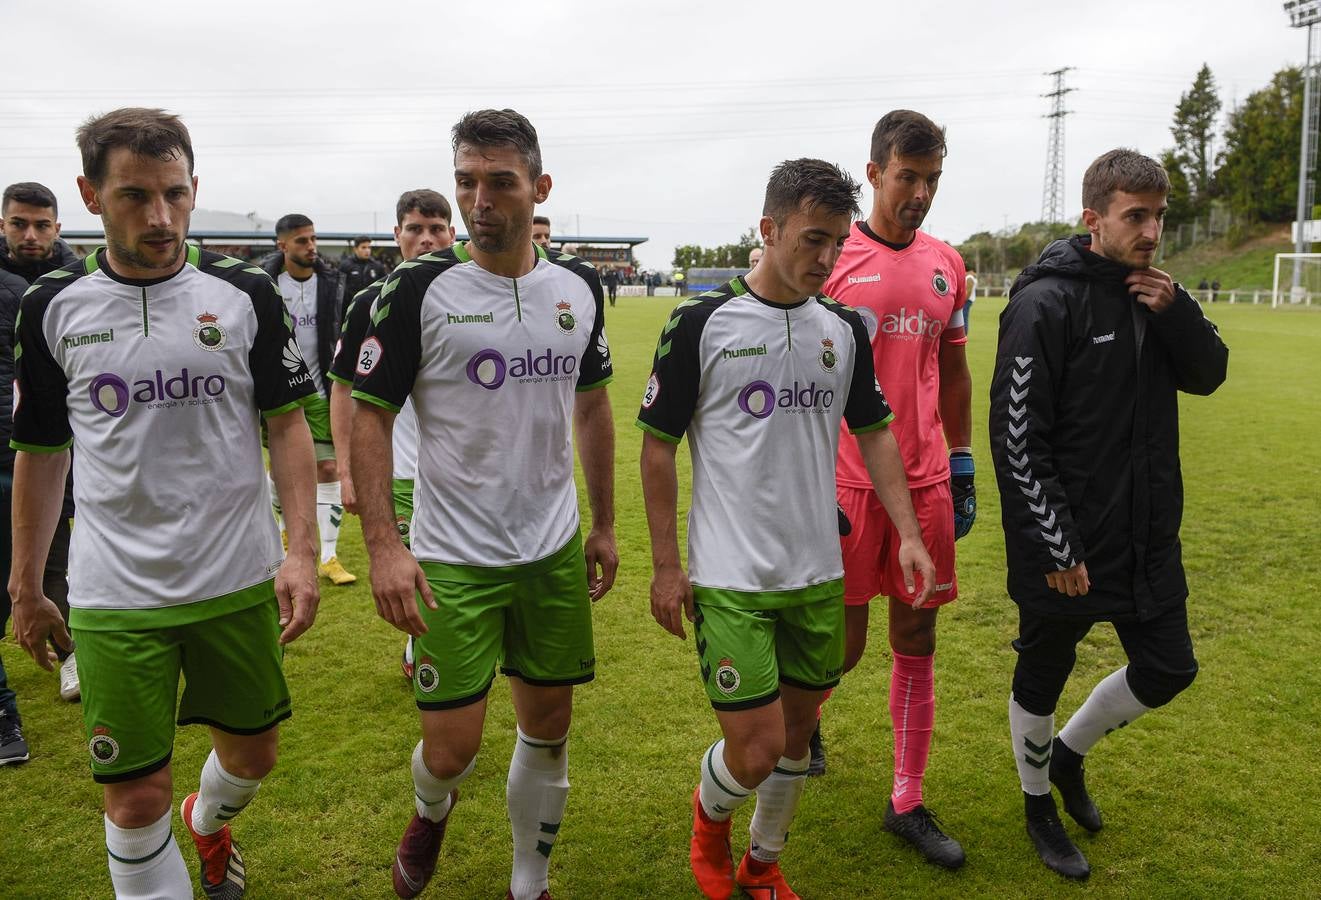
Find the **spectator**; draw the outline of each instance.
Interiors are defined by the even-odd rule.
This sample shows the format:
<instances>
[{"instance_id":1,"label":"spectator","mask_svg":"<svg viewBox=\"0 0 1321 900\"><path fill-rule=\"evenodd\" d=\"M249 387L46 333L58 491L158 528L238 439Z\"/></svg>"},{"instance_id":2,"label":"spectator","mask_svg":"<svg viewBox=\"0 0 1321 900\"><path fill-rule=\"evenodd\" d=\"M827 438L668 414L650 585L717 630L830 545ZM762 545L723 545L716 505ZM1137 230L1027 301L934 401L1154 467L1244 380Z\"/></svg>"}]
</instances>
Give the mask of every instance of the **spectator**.
<instances>
[{"instance_id":1,"label":"spectator","mask_svg":"<svg viewBox=\"0 0 1321 900\"><path fill-rule=\"evenodd\" d=\"M16 275L29 284L45 273L77 260L76 254L59 236L58 206L54 194L42 184L28 182L12 184L5 189L0 204L0 214L3 218L4 243L0 245L0 268Z\"/></svg>"},{"instance_id":2,"label":"spectator","mask_svg":"<svg viewBox=\"0 0 1321 900\"><path fill-rule=\"evenodd\" d=\"M551 240L551 224L549 218L541 215L533 216L532 235L532 242L549 251Z\"/></svg>"},{"instance_id":3,"label":"spectator","mask_svg":"<svg viewBox=\"0 0 1321 900\"><path fill-rule=\"evenodd\" d=\"M1217 294L1222 286L1217 277L1211 282L1209 299L1212 304L1216 301Z\"/></svg>"},{"instance_id":4,"label":"spectator","mask_svg":"<svg viewBox=\"0 0 1321 900\"><path fill-rule=\"evenodd\" d=\"M371 238L362 234L354 239L351 253L341 263L339 267L344 283L344 298L349 301L361 290L388 274L384 264L372 256L372 247ZM338 313L342 317L344 310L340 309Z\"/></svg>"}]
</instances>

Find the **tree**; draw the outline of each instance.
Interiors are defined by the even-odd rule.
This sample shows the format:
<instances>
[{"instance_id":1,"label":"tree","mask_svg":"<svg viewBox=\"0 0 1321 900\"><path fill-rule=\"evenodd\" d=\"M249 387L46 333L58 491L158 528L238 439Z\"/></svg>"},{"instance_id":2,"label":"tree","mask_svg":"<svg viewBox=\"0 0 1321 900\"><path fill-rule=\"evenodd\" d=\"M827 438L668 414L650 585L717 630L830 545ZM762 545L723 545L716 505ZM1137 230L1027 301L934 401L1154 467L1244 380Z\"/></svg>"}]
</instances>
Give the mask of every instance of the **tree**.
<instances>
[{"instance_id":1,"label":"tree","mask_svg":"<svg viewBox=\"0 0 1321 900\"><path fill-rule=\"evenodd\" d=\"M1220 155L1216 178L1218 189L1228 201L1233 212L1255 221L1292 222L1296 208L1299 148L1303 99L1303 81L1301 69L1289 66L1276 73L1268 86L1249 95L1243 103L1230 113L1224 135L1224 148Z\"/></svg>"},{"instance_id":2,"label":"tree","mask_svg":"<svg viewBox=\"0 0 1321 900\"><path fill-rule=\"evenodd\" d=\"M1165 220L1167 229L1192 221L1197 215L1190 183L1176 150L1168 149L1162 153L1160 161L1169 176L1170 188L1168 199L1168 207Z\"/></svg>"},{"instance_id":3,"label":"tree","mask_svg":"<svg viewBox=\"0 0 1321 900\"><path fill-rule=\"evenodd\" d=\"M1175 111L1171 132L1175 140L1175 156L1192 191L1191 198L1195 215L1207 208L1212 192L1213 180L1215 124L1221 108L1221 102L1217 94L1214 79L1208 65L1204 64L1198 73L1190 90L1182 95Z\"/></svg>"},{"instance_id":4,"label":"tree","mask_svg":"<svg viewBox=\"0 0 1321 900\"><path fill-rule=\"evenodd\" d=\"M675 248L673 267L678 270L687 270L691 268L747 268L749 264L749 252L762 245L754 228L749 228L736 243L726 244L708 248L697 245L682 245Z\"/></svg>"}]
</instances>

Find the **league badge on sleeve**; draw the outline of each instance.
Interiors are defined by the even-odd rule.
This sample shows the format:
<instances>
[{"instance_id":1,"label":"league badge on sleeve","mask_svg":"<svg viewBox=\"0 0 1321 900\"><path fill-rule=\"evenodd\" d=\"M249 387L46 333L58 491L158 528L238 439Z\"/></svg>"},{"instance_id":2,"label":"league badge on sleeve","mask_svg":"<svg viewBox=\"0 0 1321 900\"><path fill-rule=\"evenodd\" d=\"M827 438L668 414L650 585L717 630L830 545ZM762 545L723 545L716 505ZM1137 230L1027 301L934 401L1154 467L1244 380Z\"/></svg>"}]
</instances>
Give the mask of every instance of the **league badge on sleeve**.
<instances>
[{"instance_id":1,"label":"league badge on sleeve","mask_svg":"<svg viewBox=\"0 0 1321 900\"><path fill-rule=\"evenodd\" d=\"M660 382L654 371L649 378L647 383L642 402L642 409L650 409L657 399L661 389Z\"/></svg>"}]
</instances>

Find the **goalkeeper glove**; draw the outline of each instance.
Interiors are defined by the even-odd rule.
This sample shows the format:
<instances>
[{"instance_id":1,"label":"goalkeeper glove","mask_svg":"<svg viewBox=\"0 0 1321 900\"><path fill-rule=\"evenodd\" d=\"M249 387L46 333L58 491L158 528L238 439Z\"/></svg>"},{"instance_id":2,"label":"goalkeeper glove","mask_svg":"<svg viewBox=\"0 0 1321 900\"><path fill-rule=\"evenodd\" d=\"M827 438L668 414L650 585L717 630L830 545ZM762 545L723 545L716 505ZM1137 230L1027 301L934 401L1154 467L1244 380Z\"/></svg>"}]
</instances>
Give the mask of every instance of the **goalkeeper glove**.
<instances>
[{"instance_id":1,"label":"goalkeeper glove","mask_svg":"<svg viewBox=\"0 0 1321 900\"><path fill-rule=\"evenodd\" d=\"M951 489L953 505L955 540L960 539L970 531L975 521L977 507L974 480L975 469L972 454L965 450L956 450L950 453Z\"/></svg>"}]
</instances>

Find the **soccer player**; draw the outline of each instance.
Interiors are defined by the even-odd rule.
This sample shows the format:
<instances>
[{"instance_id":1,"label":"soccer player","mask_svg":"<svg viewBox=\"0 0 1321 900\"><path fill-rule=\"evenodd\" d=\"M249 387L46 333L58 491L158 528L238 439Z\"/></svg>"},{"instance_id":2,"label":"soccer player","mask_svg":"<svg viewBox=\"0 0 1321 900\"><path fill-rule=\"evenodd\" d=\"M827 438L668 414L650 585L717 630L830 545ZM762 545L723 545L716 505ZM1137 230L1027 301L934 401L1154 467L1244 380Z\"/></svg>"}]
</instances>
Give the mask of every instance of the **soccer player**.
<instances>
[{"instance_id":1,"label":"soccer player","mask_svg":"<svg viewBox=\"0 0 1321 900\"><path fill-rule=\"evenodd\" d=\"M201 772L200 788L182 802L182 817L201 857L201 882L207 897L238 897L246 881L243 859L227 823L252 800L276 759L278 723L290 715L289 693L281 669L282 648L312 625L318 600L314 568L313 451L300 407L314 391L276 290L261 269L184 243L197 185L190 137L181 120L158 109L124 108L90 119L77 131L84 173L77 181L85 207L103 221L107 248L41 278L21 301L15 418L14 557L9 583L19 644L47 669L48 635L67 645L64 623L41 589L42 563L56 523L72 443L79 518L72 539L70 600L83 692L82 707L93 776L104 787L106 842L114 891L119 898L191 897L191 882L170 828L171 759L180 673L186 683L177 709L178 724L207 724L213 748ZM271 469L285 502L290 552L284 557L268 503L258 417L268 425Z\"/></svg>"},{"instance_id":2,"label":"soccer player","mask_svg":"<svg viewBox=\"0 0 1321 900\"><path fill-rule=\"evenodd\" d=\"M370 309L387 279L381 278L352 298L346 311L334 360L328 375L332 381L330 405L331 431L336 440L335 446L343 505L347 511L357 514L358 508L351 475L352 387L359 349L370 325ZM406 191L397 200L395 238L404 259L408 260L453 246L455 237L450 204L440 193L426 189ZM392 431L393 471L392 489L397 529L406 547L410 545L409 533L413 512L413 494L417 463L417 423L411 400L406 400L394 422ZM411 682L414 668L411 635L406 642L402 660L403 673Z\"/></svg>"},{"instance_id":3,"label":"soccer player","mask_svg":"<svg viewBox=\"0 0 1321 900\"><path fill-rule=\"evenodd\" d=\"M317 462L317 521L320 538L319 574L339 586L355 583L357 577L346 570L337 558L337 541L343 515L341 492L329 406L331 380L326 376L331 369L344 297L344 282L338 273L318 256L315 225L306 215L294 213L283 216L276 224L277 252L263 261L262 265L277 285L293 323L299 346L308 349L305 358L318 394L305 411L313 439ZM277 490L273 498L278 513L281 505Z\"/></svg>"},{"instance_id":4,"label":"soccer player","mask_svg":"<svg viewBox=\"0 0 1321 900\"><path fill-rule=\"evenodd\" d=\"M663 329L637 422L644 431L641 470L653 555L652 614L664 629L684 639L683 618L692 622L702 678L723 735L700 759L700 784L694 794L690 863L698 886L708 898L729 898L736 883L752 896L795 898L777 865L805 783L809 740L824 693L839 681L843 660L843 576L833 497L834 464L841 419L855 432L880 501L890 512L903 539L896 549L908 589L919 602L930 593L934 575L910 501L888 407L876 383L864 325L857 313L820 294L856 214L859 186L835 166L817 159L782 162L771 174L759 227L766 248L761 263L747 275L678 305ZM687 574L681 566L676 534L676 446L687 433L693 468ZM750 847L735 872L730 847L731 814L755 792ZM914 569L920 571L924 586L915 592Z\"/></svg>"},{"instance_id":5,"label":"soccer player","mask_svg":"<svg viewBox=\"0 0 1321 900\"><path fill-rule=\"evenodd\" d=\"M1183 494L1178 451L1178 392L1210 395L1226 378L1228 350L1189 292L1151 265L1160 240L1170 184L1159 163L1132 150L1116 149L1094 160L1083 178L1083 218L1088 234L1054 242L1018 277L1001 320L990 407L991 448L1002 502L1009 594L1018 606L1019 628L1009 713L1013 752L1024 796L1027 831L1045 865L1068 878L1087 878L1090 866L1062 827L1050 789L1055 784L1071 817L1088 832L1099 832L1103 821L1084 784L1083 757L1104 736L1169 701L1191 684L1198 670L1187 621L1187 590L1179 539ZM1053 713L1076 658L1076 645L1100 620L1112 622L1129 662L1102 680L1056 736Z\"/></svg>"},{"instance_id":6,"label":"soccer player","mask_svg":"<svg viewBox=\"0 0 1321 900\"><path fill-rule=\"evenodd\" d=\"M550 250L551 236L551 224L548 217L540 215L536 215L533 219L532 236L532 242L546 250Z\"/></svg>"},{"instance_id":7,"label":"soccer player","mask_svg":"<svg viewBox=\"0 0 1321 900\"><path fill-rule=\"evenodd\" d=\"M896 416L894 428L918 520L937 569L930 600L922 603L897 577L897 535L886 511L876 502L858 445L848 434L841 437L837 472L838 502L853 527L842 539L845 571L846 635L845 672L853 668L865 652L870 601L881 594L888 598L889 640L893 655L889 702L895 745L893 789L885 814L885 827L913 844L930 862L956 869L966 859L960 844L945 835L924 804L922 789L933 729L935 628L938 607L957 597L954 542L971 527L975 510L971 440L971 380L965 356L963 262L956 250L919 230L937 190L946 150L943 130L921 113L898 109L886 114L873 129L867 175L873 193L868 219L855 223L825 291L858 311L868 326L877 378Z\"/></svg>"},{"instance_id":8,"label":"soccer player","mask_svg":"<svg viewBox=\"0 0 1321 900\"><path fill-rule=\"evenodd\" d=\"M352 461L377 610L386 621L416 638L414 688L423 734L411 757L416 810L401 839L393 868L394 889L402 897L416 896L431 877L459 786L474 769L496 665L509 677L518 730L506 785L514 847L510 895L517 900L548 897L548 858L560 829L569 787L567 745L574 687L595 677L590 604L611 589L618 563L613 523L613 426L605 386L613 376L603 323L603 293L594 267L582 260L531 243L532 211L550 194L551 177L543 172L537 133L528 119L511 110L482 110L466 114L453 128L456 202L472 238L445 251L402 263L380 291L357 361ZM396 414L411 394L418 420L419 450L411 555L399 539L390 492L391 428ZM585 542L581 540L573 466L575 434L593 521Z\"/></svg>"}]
</instances>

